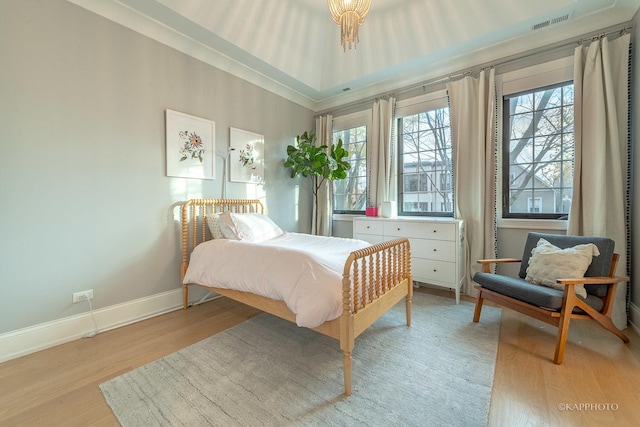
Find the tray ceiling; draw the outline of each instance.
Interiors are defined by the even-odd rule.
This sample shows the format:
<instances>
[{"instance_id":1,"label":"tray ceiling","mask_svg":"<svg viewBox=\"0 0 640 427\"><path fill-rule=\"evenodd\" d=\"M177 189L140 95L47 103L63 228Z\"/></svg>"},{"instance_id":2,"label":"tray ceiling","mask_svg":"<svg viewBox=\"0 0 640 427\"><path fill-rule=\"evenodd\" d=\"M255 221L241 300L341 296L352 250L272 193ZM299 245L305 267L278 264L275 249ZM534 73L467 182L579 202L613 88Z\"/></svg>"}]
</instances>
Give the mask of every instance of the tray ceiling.
<instances>
[{"instance_id":1,"label":"tray ceiling","mask_svg":"<svg viewBox=\"0 0 640 427\"><path fill-rule=\"evenodd\" d=\"M360 30L360 42L356 49L343 51L339 39L339 29L331 18L324 0L68 0L100 15L316 111L329 108L486 63L630 21L640 6L639 0L372 0L370 12Z\"/></svg>"}]
</instances>

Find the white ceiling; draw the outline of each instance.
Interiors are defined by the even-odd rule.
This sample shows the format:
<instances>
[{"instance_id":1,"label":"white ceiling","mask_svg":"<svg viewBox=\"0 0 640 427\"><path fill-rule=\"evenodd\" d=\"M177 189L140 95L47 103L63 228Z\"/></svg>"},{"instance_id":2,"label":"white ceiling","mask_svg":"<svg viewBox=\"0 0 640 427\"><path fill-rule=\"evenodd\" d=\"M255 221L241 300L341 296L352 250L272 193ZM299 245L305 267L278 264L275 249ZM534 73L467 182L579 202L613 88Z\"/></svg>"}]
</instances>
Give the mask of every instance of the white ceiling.
<instances>
[{"instance_id":1,"label":"white ceiling","mask_svg":"<svg viewBox=\"0 0 640 427\"><path fill-rule=\"evenodd\" d=\"M339 38L339 30L329 14L326 0L68 0L107 18L285 97L315 111L319 111L494 61L630 21L640 6L640 0L373 0L369 14L360 30L360 42L356 49L343 51ZM568 19L533 31L534 25L567 15Z\"/></svg>"}]
</instances>

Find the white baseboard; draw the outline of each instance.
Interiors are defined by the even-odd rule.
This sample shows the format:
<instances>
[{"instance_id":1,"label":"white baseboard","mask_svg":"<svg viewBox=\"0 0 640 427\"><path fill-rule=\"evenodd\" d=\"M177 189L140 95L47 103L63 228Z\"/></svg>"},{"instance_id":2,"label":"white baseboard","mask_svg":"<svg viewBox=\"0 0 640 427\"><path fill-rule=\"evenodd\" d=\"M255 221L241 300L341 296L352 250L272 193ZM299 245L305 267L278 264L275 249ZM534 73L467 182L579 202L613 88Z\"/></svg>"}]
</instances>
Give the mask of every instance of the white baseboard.
<instances>
[{"instance_id":1,"label":"white baseboard","mask_svg":"<svg viewBox=\"0 0 640 427\"><path fill-rule=\"evenodd\" d=\"M0 335L0 363L9 360L61 344L78 339L95 329L90 312L72 316L6 333ZM103 332L182 308L182 289L177 289L162 293L95 310L94 314L99 332ZM631 302L629 324L640 336L640 308Z\"/></svg>"},{"instance_id":2,"label":"white baseboard","mask_svg":"<svg viewBox=\"0 0 640 427\"><path fill-rule=\"evenodd\" d=\"M93 332L95 328L90 312L72 316L5 333L0 335L0 362L2 362L22 356L80 338L85 334ZM93 311L99 333L182 308L182 289L174 290L107 307Z\"/></svg>"},{"instance_id":3,"label":"white baseboard","mask_svg":"<svg viewBox=\"0 0 640 427\"><path fill-rule=\"evenodd\" d=\"M635 331L637 333L640 335L640 307L639 307L633 303L630 303L630 310L629 308L630 315L629 320L629 324Z\"/></svg>"}]
</instances>

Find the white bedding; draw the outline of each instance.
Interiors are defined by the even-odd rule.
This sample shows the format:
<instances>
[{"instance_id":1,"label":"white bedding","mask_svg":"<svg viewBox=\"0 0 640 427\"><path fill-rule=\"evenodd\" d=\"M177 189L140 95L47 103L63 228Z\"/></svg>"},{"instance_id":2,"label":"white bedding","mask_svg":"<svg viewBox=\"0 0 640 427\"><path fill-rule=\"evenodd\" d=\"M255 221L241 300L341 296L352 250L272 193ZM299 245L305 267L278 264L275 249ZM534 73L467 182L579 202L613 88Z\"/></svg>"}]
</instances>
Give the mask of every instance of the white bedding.
<instances>
[{"instance_id":1,"label":"white bedding","mask_svg":"<svg viewBox=\"0 0 640 427\"><path fill-rule=\"evenodd\" d=\"M342 312L342 275L345 262L351 252L371 245L361 240L317 236L297 233L285 233L278 237L261 243L249 243L237 240L217 239L199 244L192 252L189 265L183 282L249 292L277 300L282 300L295 315L298 326L312 328L340 316Z\"/></svg>"}]
</instances>

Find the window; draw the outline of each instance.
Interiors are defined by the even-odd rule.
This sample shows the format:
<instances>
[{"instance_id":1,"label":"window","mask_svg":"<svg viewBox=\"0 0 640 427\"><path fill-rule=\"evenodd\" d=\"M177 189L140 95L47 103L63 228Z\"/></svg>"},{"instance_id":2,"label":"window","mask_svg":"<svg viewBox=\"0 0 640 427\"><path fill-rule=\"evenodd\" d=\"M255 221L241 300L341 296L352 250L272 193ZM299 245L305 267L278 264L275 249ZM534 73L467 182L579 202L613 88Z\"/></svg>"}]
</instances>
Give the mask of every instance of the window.
<instances>
[{"instance_id":1,"label":"window","mask_svg":"<svg viewBox=\"0 0 640 427\"><path fill-rule=\"evenodd\" d=\"M404 215L422 215L453 216L452 161L452 145L450 127L450 116L446 98L436 96L424 102L415 103L412 107L407 107L404 111L400 105L398 109L398 115L406 113L398 119L398 141L399 153L398 157L399 189L399 214Z\"/></svg>"},{"instance_id":2,"label":"window","mask_svg":"<svg viewBox=\"0 0 640 427\"><path fill-rule=\"evenodd\" d=\"M367 126L371 111L367 111L353 114L348 116L335 118L333 125L333 143L337 143L338 139L342 140L344 148L348 151L349 155L347 159L351 166L347 173L347 179L333 181L333 213L365 213L367 189Z\"/></svg>"},{"instance_id":3,"label":"window","mask_svg":"<svg viewBox=\"0 0 640 427\"><path fill-rule=\"evenodd\" d=\"M503 184L503 217L507 218L558 219L565 218L569 211L572 192L574 148L573 82L563 83L509 95L503 98L504 129L503 136Z\"/></svg>"}]
</instances>

